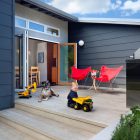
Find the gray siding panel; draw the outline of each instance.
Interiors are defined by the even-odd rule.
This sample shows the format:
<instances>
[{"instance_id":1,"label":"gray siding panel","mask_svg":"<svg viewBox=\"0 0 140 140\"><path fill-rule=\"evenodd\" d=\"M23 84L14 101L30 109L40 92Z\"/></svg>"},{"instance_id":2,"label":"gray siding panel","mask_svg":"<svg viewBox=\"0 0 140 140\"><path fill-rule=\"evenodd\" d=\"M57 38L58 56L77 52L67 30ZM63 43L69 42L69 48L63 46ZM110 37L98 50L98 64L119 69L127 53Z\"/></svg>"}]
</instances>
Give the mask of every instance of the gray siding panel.
<instances>
[{"instance_id":1,"label":"gray siding panel","mask_svg":"<svg viewBox=\"0 0 140 140\"><path fill-rule=\"evenodd\" d=\"M11 91L11 86L7 85L0 85L0 97L7 96L8 96L12 94Z\"/></svg>"},{"instance_id":2,"label":"gray siding panel","mask_svg":"<svg viewBox=\"0 0 140 140\"><path fill-rule=\"evenodd\" d=\"M14 105L14 67L14 58L13 54L14 50L14 25L14 0L1 0L0 3L0 41L0 110L3 109L11 107L15 106Z\"/></svg>"},{"instance_id":3,"label":"gray siding panel","mask_svg":"<svg viewBox=\"0 0 140 140\"><path fill-rule=\"evenodd\" d=\"M12 48L11 43L12 45L12 39L7 38L3 37L0 37L0 50L4 49L9 50L13 49Z\"/></svg>"},{"instance_id":4,"label":"gray siding panel","mask_svg":"<svg viewBox=\"0 0 140 140\"><path fill-rule=\"evenodd\" d=\"M79 53L86 53L84 52L89 53L98 53L103 52L102 50L104 49L104 53L105 52L108 51L106 52L111 51L109 52L116 51L114 52L119 51L133 50L131 51L136 50L137 50L138 46L140 43L140 41L136 42L129 42L129 39L128 42L124 44L124 43L110 45L96 46L94 46L94 44L87 43L87 45L86 43L87 49L85 48L86 49L81 49L81 52ZM95 48L92 47L93 45L94 47Z\"/></svg>"},{"instance_id":5,"label":"gray siding panel","mask_svg":"<svg viewBox=\"0 0 140 140\"><path fill-rule=\"evenodd\" d=\"M1 26L0 31L0 37L2 37L11 38L12 36L12 30L10 26L9 28L5 26Z\"/></svg>"},{"instance_id":6,"label":"gray siding panel","mask_svg":"<svg viewBox=\"0 0 140 140\"><path fill-rule=\"evenodd\" d=\"M3 14L11 15L12 13L12 11L11 13L12 9L11 5L8 4L2 1L0 1L1 8L0 9L0 13L5 13Z\"/></svg>"},{"instance_id":7,"label":"gray siding panel","mask_svg":"<svg viewBox=\"0 0 140 140\"><path fill-rule=\"evenodd\" d=\"M0 81L0 85L12 85L11 81L12 83L11 74L13 73L9 73L5 72L7 73L0 73L0 78L1 76Z\"/></svg>"},{"instance_id":8,"label":"gray siding panel","mask_svg":"<svg viewBox=\"0 0 140 140\"><path fill-rule=\"evenodd\" d=\"M8 4L8 5L12 5L13 4L13 0L1 0L2 2ZM10 10L12 11L12 9ZM12 13L13 12L11 12L11 13Z\"/></svg>"},{"instance_id":9,"label":"gray siding panel","mask_svg":"<svg viewBox=\"0 0 140 140\"><path fill-rule=\"evenodd\" d=\"M0 53L0 61L10 61L11 62L10 58L11 59L12 58L11 51L9 50L1 50ZM8 55L7 56L7 54L8 54Z\"/></svg>"},{"instance_id":10,"label":"gray siding panel","mask_svg":"<svg viewBox=\"0 0 140 140\"><path fill-rule=\"evenodd\" d=\"M2 96L4 97L0 97L0 107L1 111L3 109L9 108L11 105L11 96ZM13 105L13 104L12 103L12 105Z\"/></svg>"},{"instance_id":11,"label":"gray siding panel","mask_svg":"<svg viewBox=\"0 0 140 140\"><path fill-rule=\"evenodd\" d=\"M92 66L92 68L99 69L102 65L106 65L109 67L116 67L121 65L125 66L121 72L115 82L114 86L117 87L125 87L126 81L126 73L125 69L126 69L125 63L126 59L129 59L129 56L133 55L133 54L140 46L140 26L123 25L107 24L77 23L69 23L69 42L77 42L80 40L84 40L85 44L86 45L82 48L78 48L78 67L80 68L84 68L90 66Z\"/></svg>"},{"instance_id":12,"label":"gray siding panel","mask_svg":"<svg viewBox=\"0 0 140 140\"><path fill-rule=\"evenodd\" d=\"M111 58L105 59L95 59L97 60L89 59L85 59L83 60L79 59L78 62L80 64L87 65L91 66L92 64L97 65L97 64L100 65L98 64L103 65L117 64L121 64L119 65L124 64L125 64L125 60L122 56L122 58L115 58L109 59Z\"/></svg>"},{"instance_id":13,"label":"gray siding panel","mask_svg":"<svg viewBox=\"0 0 140 140\"><path fill-rule=\"evenodd\" d=\"M133 35L131 36L119 37L107 39L99 39L94 41L91 39L89 39L85 40L85 44L86 42L90 42L94 43L95 46L112 45L115 44L119 44L128 43L140 41L140 39L139 41L140 36L134 35L136 36Z\"/></svg>"},{"instance_id":14,"label":"gray siding panel","mask_svg":"<svg viewBox=\"0 0 140 140\"><path fill-rule=\"evenodd\" d=\"M84 33L82 32L81 34L82 29L80 32L80 35L78 32L78 37L83 37L83 34L85 34L84 37L85 38L92 38L93 35L96 41L96 39L99 39L101 40L102 39L114 38L118 37L129 36L136 35L136 34L140 35L140 33L137 31L135 32L131 30L122 30L124 29L121 30L108 31L104 32L106 31L97 33L96 32L92 32L93 29L88 32L84 32ZM77 37L77 33L73 33L73 36L76 37ZM120 35L120 31L122 32ZM100 37L100 38L97 37L101 36ZM114 33L115 31L115 35Z\"/></svg>"},{"instance_id":15,"label":"gray siding panel","mask_svg":"<svg viewBox=\"0 0 140 140\"><path fill-rule=\"evenodd\" d=\"M95 50L94 49L94 53L85 53L79 54L79 58L81 55L81 60L88 59L92 58L90 59L92 59L93 54L94 56L95 61L97 59L105 59L109 58L109 60L111 56L113 58L117 58L120 57L118 58L123 57L128 57L129 54L129 56L132 55L132 50L120 50L112 51L108 51L108 53L103 53L106 51L102 52L98 52ZM85 54L84 57L83 56L82 58L83 54ZM133 51L135 51L134 49Z\"/></svg>"},{"instance_id":16,"label":"gray siding panel","mask_svg":"<svg viewBox=\"0 0 140 140\"><path fill-rule=\"evenodd\" d=\"M12 23L13 24L11 20L11 16L1 13L0 14L0 19L3 19L1 20L0 21L0 25L9 26L11 27Z\"/></svg>"},{"instance_id":17,"label":"gray siding panel","mask_svg":"<svg viewBox=\"0 0 140 140\"><path fill-rule=\"evenodd\" d=\"M12 70L12 65L11 61L7 62L8 61L0 61L0 73L6 72L9 73L10 72L11 74ZM1 57L0 56L0 58L1 58Z\"/></svg>"}]
</instances>

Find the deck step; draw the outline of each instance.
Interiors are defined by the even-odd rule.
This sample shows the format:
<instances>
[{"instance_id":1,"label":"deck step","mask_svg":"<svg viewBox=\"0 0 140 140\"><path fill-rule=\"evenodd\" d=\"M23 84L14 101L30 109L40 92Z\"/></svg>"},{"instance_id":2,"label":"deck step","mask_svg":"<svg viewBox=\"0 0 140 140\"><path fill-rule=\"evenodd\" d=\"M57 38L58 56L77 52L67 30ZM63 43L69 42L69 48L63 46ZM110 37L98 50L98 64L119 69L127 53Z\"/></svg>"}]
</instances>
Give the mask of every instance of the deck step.
<instances>
[{"instance_id":1,"label":"deck step","mask_svg":"<svg viewBox=\"0 0 140 140\"><path fill-rule=\"evenodd\" d=\"M91 121L85 118L82 118L78 116L74 116L70 114L65 114L61 112L57 112L50 110L46 108L45 109L41 107L31 105L24 103L16 102L15 108L37 115L50 119L52 119L59 122L81 129L81 128L92 133L96 134L102 130L106 127L107 127L107 125L97 122Z\"/></svg>"},{"instance_id":2,"label":"deck step","mask_svg":"<svg viewBox=\"0 0 140 140\"><path fill-rule=\"evenodd\" d=\"M28 135L34 136L36 138L40 140L54 139L55 140L87 140L94 136L96 134L85 130L81 128L77 128L71 125L66 124L58 121L40 116L32 114L31 113L16 109L7 109L9 110L4 110L0 112L0 121L13 127L20 131L25 133Z\"/></svg>"},{"instance_id":3,"label":"deck step","mask_svg":"<svg viewBox=\"0 0 140 140\"><path fill-rule=\"evenodd\" d=\"M26 134L23 132L21 132L14 128L4 123L0 122L0 140L13 140L11 139L18 140L36 140L34 139L38 140L36 138Z\"/></svg>"}]
</instances>

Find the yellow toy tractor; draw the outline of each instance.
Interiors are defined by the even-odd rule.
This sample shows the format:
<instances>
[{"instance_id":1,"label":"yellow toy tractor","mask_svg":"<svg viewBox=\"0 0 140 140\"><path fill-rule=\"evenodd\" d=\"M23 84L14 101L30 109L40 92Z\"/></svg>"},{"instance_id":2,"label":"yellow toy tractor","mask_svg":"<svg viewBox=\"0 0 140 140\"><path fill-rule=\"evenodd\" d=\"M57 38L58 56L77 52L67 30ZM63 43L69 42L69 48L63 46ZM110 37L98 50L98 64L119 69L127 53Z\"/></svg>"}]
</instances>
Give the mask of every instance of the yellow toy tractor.
<instances>
[{"instance_id":1,"label":"yellow toy tractor","mask_svg":"<svg viewBox=\"0 0 140 140\"><path fill-rule=\"evenodd\" d=\"M37 86L35 81L32 85L29 85L27 86L25 91L17 92L17 93L20 99L21 98L28 98L32 97L31 94L31 93L36 92L36 88Z\"/></svg>"},{"instance_id":2,"label":"yellow toy tractor","mask_svg":"<svg viewBox=\"0 0 140 140\"><path fill-rule=\"evenodd\" d=\"M77 110L82 109L83 111L88 112L92 110L93 108L93 102L90 96L85 96L87 97L80 97L71 99L75 102L74 109Z\"/></svg>"}]
</instances>

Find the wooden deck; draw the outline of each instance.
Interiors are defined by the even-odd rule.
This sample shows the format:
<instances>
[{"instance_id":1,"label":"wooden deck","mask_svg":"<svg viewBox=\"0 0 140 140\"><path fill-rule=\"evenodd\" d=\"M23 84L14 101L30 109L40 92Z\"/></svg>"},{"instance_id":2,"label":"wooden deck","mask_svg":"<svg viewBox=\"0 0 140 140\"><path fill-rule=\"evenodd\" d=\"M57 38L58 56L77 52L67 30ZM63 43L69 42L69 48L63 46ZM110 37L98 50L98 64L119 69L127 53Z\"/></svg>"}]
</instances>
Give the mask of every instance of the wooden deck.
<instances>
[{"instance_id":1,"label":"wooden deck","mask_svg":"<svg viewBox=\"0 0 140 140\"><path fill-rule=\"evenodd\" d=\"M34 94L33 93L33 97L29 99L20 99L16 97L16 103L23 103L27 105L31 105L35 107L39 107L40 108L49 110L53 112L59 113L68 116L76 117L80 119L84 119L90 122L95 122L100 123L104 125L108 125L114 121L120 118L120 115L125 113L130 110L127 108L126 107L126 96L125 92L123 92L112 90L108 91L110 90L101 91L101 90L96 93L92 90L83 89L79 89L78 94L80 96L90 96L93 98L94 106L93 111L91 112L84 112L81 110L75 110L67 107L67 96L69 92L70 88L69 86L53 86L54 91L60 95L59 97L53 97L47 101L38 102L38 98L41 89L37 89L39 90Z\"/></svg>"},{"instance_id":2,"label":"wooden deck","mask_svg":"<svg viewBox=\"0 0 140 140\"><path fill-rule=\"evenodd\" d=\"M76 110L67 107L67 96L70 90L70 86L54 86L53 89L61 96L57 97L53 97L47 101L38 102L38 97L40 93L41 89L38 89L36 93L34 93L32 98L28 99L20 99L16 95L16 101L15 108L11 109L4 110L0 112L0 135L2 136L2 140L9 140L12 136L16 139L23 139L34 140L38 139L43 140L71 140L69 139L76 140L87 140L96 138L97 134L104 131L106 127L115 122L120 118L120 115L125 113L130 110L126 106L126 96L125 92L121 92L113 90L114 91L99 91L96 93L92 90L83 89L79 89L78 94L80 96L91 96L93 100L94 104L94 109L90 112L85 112L82 110ZM7 131L3 131L3 129L7 129Z\"/></svg>"}]
</instances>

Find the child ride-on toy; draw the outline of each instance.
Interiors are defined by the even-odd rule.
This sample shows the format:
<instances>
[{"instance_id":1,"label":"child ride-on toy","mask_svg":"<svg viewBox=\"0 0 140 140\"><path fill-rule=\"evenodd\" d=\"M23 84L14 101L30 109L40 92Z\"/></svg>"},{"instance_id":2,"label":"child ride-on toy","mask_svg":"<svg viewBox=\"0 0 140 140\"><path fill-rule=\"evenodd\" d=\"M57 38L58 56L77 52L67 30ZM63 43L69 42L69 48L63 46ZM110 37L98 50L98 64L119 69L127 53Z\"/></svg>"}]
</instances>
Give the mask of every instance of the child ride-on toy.
<instances>
[{"instance_id":1,"label":"child ride-on toy","mask_svg":"<svg viewBox=\"0 0 140 140\"><path fill-rule=\"evenodd\" d=\"M32 97L31 94L31 93L36 92L36 88L37 86L35 82L31 85L29 85L27 86L25 91L17 92L17 93L20 99L21 98L28 98Z\"/></svg>"},{"instance_id":2,"label":"child ride-on toy","mask_svg":"<svg viewBox=\"0 0 140 140\"><path fill-rule=\"evenodd\" d=\"M93 108L93 102L90 96L86 96L88 97L80 97L71 99L75 102L74 109L77 110L82 109L83 111L88 112L92 110Z\"/></svg>"}]
</instances>

